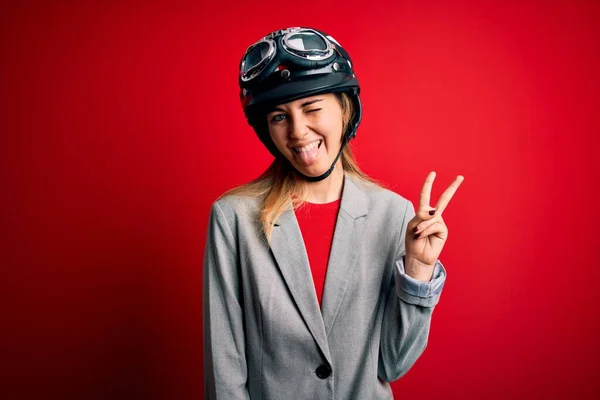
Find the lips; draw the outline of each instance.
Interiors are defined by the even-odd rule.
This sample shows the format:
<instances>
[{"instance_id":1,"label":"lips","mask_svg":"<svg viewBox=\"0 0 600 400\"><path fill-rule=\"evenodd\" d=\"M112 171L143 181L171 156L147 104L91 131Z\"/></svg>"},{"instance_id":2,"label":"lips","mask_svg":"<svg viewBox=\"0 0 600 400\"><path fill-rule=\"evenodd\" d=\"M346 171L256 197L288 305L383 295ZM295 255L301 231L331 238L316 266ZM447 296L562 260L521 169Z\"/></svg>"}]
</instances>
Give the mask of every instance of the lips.
<instances>
[{"instance_id":1,"label":"lips","mask_svg":"<svg viewBox=\"0 0 600 400\"><path fill-rule=\"evenodd\" d=\"M315 148L320 148L322 141L323 140L319 139L302 146L296 146L292 147L292 150L297 154L306 153L304 152L309 152Z\"/></svg>"},{"instance_id":2,"label":"lips","mask_svg":"<svg viewBox=\"0 0 600 400\"><path fill-rule=\"evenodd\" d=\"M308 167L318 162L320 152L320 148L323 141L321 139L310 142L303 146L297 146L293 147L294 158L298 164Z\"/></svg>"}]
</instances>

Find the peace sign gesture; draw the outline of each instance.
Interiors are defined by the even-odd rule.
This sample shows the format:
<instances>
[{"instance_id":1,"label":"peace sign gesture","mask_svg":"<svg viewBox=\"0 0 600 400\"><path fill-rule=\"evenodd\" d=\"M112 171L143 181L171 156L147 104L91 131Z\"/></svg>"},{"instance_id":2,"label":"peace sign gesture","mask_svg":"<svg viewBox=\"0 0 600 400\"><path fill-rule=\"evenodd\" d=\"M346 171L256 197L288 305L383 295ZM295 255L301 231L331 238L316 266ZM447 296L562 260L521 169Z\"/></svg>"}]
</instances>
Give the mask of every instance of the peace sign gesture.
<instances>
[{"instance_id":1,"label":"peace sign gesture","mask_svg":"<svg viewBox=\"0 0 600 400\"><path fill-rule=\"evenodd\" d=\"M433 170L428 175L421 191L418 209L414 218L408 223L405 242L406 247L405 264L406 273L416 279L429 281L433 273L433 268L440 254L448 236L448 229L441 215L448 205L454 194L464 179L464 177L459 175L442 194L434 209L430 205L431 190L436 174Z\"/></svg>"}]
</instances>

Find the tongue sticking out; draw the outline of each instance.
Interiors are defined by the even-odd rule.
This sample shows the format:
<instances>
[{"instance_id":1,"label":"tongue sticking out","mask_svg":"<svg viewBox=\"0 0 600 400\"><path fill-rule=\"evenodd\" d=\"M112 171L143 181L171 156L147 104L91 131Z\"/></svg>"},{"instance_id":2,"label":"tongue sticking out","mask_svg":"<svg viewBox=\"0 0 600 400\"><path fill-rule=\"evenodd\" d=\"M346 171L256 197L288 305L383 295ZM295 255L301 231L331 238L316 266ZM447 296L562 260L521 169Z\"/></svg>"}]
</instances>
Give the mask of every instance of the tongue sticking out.
<instances>
[{"instance_id":1,"label":"tongue sticking out","mask_svg":"<svg viewBox=\"0 0 600 400\"><path fill-rule=\"evenodd\" d=\"M299 157L302 162L306 165L309 165L315 162L319 152L320 146L316 145L315 146L308 150L300 153L297 153L297 157Z\"/></svg>"}]
</instances>

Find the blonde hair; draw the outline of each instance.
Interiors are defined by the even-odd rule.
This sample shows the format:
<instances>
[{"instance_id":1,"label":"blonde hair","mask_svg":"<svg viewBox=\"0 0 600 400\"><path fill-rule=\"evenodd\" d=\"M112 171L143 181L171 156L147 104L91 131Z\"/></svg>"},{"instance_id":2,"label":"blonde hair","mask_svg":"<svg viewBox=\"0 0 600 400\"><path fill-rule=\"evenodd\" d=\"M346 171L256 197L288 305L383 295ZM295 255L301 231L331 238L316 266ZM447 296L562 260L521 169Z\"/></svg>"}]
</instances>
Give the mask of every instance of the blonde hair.
<instances>
[{"instance_id":1,"label":"blonde hair","mask_svg":"<svg viewBox=\"0 0 600 400\"><path fill-rule=\"evenodd\" d=\"M270 241L271 233L275 222L286 209L291 201L295 210L306 200L308 194L307 186L295 179L294 169L288 164L275 159L264 173L249 183L232 189L224 193L221 197L233 195L262 198L260 213L260 222L266 238ZM379 184L360 170L349 145L346 145L340 157L343 171L347 174L363 183L377 185ZM342 132L346 131L347 126L354 116L354 105L347 93L336 93L336 97L342 109L343 126Z\"/></svg>"}]
</instances>

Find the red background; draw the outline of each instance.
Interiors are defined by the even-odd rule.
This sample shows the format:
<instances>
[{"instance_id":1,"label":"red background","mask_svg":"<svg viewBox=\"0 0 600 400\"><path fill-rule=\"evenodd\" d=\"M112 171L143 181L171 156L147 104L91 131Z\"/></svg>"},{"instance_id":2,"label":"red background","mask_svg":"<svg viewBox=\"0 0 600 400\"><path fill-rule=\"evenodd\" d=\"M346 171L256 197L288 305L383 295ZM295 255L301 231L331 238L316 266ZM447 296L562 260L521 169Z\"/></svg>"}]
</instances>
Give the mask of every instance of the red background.
<instances>
[{"instance_id":1,"label":"red background","mask_svg":"<svg viewBox=\"0 0 600 400\"><path fill-rule=\"evenodd\" d=\"M406 376L393 385L397 398L500 398L588 399L600 397L598 188L600 116L600 2L418 2L374 1L357 6L327 2L226 1L190 4L165 2L22 2L0 8L0 175L1 183L0 398L5 399L202 399L201 267L209 205L225 190L259 175L271 159L246 123L238 103L237 66L246 45L274 29L303 24L330 32L351 54L363 89L364 119L355 142L357 158L365 171L415 202L428 170L438 171L433 195L435 199L458 173L467 177L444 214L451 234L441 257L449 272L447 287L435 312L428 349Z\"/></svg>"}]
</instances>

